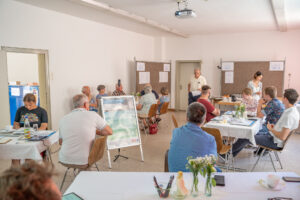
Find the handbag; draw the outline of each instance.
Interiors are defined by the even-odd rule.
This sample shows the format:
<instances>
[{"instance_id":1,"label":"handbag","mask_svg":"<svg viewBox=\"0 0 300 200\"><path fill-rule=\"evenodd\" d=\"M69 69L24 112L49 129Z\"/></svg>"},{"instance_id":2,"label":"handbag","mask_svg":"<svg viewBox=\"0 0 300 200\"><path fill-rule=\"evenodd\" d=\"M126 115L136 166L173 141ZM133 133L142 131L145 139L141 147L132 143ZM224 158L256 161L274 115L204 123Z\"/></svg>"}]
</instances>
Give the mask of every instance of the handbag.
<instances>
[{"instance_id":1,"label":"handbag","mask_svg":"<svg viewBox=\"0 0 300 200\"><path fill-rule=\"evenodd\" d=\"M158 131L158 127L156 123L154 123L150 125L149 128L149 134L156 134Z\"/></svg>"}]
</instances>

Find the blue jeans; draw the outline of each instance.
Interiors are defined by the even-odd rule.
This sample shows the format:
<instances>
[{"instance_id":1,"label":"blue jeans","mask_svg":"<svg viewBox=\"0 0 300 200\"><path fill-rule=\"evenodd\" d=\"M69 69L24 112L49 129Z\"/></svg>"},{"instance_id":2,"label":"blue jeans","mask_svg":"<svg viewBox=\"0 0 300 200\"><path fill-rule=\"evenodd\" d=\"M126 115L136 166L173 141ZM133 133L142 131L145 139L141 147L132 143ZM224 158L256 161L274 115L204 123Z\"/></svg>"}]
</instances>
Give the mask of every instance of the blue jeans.
<instances>
[{"instance_id":1,"label":"blue jeans","mask_svg":"<svg viewBox=\"0 0 300 200\"><path fill-rule=\"evenodd\" d=\"M194 102L196 102L201 95L193 96L192 92L189 92L188 95L188 105L189 105Z\"/></svg>"},{"instance_id":2,"label":"blue jeans","mask_svg":"<svg viewBox=\"0 0 300 200\"><path fill-rule=\"evenodd\" d=\"M233 144L232 149L232 154L234 157L247 145L252 143L247 139L239 139Z\"/></svg>"},{"instance_id":3,"label":"blue jeans","mask_svg":"<svg viewBox=\"0 0 300 200\"><path fill-rule=\"evenodd\" d=\"M273 135L272 137L269 133L268 135L255 135L255 138L257 145L260 145L274 149L277 149L278 150L283 148L277 147L277 143L276 145L273 140Z\"/></svg>"},{"instance_id":4,"label":"blue jeans","mask_svg":"<svg viewBox=\"0 0 300 200\"><path fill-rule=\"evenodd\" d=\"M270 135L271 136L269 133L269 131L267 127L267 125L263 124L262 129L260 129L258 133L255 135Z\"/></svg>"}]
</instances>

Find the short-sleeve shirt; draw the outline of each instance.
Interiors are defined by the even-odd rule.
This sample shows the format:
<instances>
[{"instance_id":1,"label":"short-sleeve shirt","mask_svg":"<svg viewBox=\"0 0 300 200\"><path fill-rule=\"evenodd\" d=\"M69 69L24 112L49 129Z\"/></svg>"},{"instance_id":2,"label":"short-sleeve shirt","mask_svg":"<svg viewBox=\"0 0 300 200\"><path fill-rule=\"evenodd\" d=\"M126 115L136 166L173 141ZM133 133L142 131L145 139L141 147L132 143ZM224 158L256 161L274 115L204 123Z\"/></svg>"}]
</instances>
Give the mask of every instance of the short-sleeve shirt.
<instances>
[{"instance_id":1,"label":"short-sleeve shirt","mask_svg":"<svg viewBox=\"0 0 300 200\"><path fill-rule=\"evenodd\" d=\"M244 99L243 97L242 101L243 105L244 103L246 108L247 113L253 116L256 116L257 111L258 101L254 98L248 99Z\"/></svg>"},{"instance_id":2,"label":"short-sleeve shirt","mask_svg":"<svg viewBox=\"0 0 300 200\"><path fill-rule=\"evenodd\" d=\"M197 101L205 106L207 111L206 116L206 122L208 122L215 117L215 115L211 113L215 110L215 108L208 100L199 98Z\"/></svg>"},{"instance_id":3,"label":"short-sleeve shirt","mask_svg":"<svg viewBox=\"0 0 300 200\"><path fill-rule=\"evenodd\" d=\"M199 157L203 157L207 155L213 155L217 156L217 150L215 138L211 135L202 130L199 126L193 123L188 122L187 124L179 128L174 129L173 132L172 139L170 143L170 147L168 155L169 171L174 172L183 171L187 173L188 169L186 169L187 159L190 156L194 158Z\"/></svg>"},{"instance_id":4,"label":"short-sleeve shirt","mask_svg":"<svg viewBox=\"0 0 300 200\"><path fill-rule=\"evenodd\" d=\"M273 98L272 100L267 103L266 107L262 111L266 116L265 124L269 124L268 123L272 124L276 124L279 119L284 111L284 106L281 101L276 98Z\"/></svg>"},{"instance_id":5,"label":"short-sleeve shirt","mask_svg":"<svg viewBox=\"0 0 300 200\"><path fill-rule=\"evenodd\" d=\"M97 94L96 96L96 100L100 100L102 97L109 96L105 93L103 94Z\"/></svg>"},{"instance_id":6,"label":"short-sleeve shirt","mask_svg":"<svg viewBox=\"0 0 300 200\"><path fill-rule=\"evenodd\" d=\"M286 109L283 113L280 118L277 122L274 127L274 130L278 132L281 132L283 128L286 128L290 130L291 131L297 129L299 125L299 113L296 107L294 105L293 107ZM271 132L269 133L273 136L274 142L275 144L276 142L278 147L283 147L283 141L278 138Z\"/></svg>"},{"instance_id":7,"label":"short-sleeve shirt","mask_svg":"<svg viewBox=\"0 0 300 200\"><path fill-rule=\"evenodd\" d=\"M88 163L88 159L89 153L96 135L96 129L101 130L106 126L106 121L95 112L86 110L82 108L77 108L70 113L66 115L60 120L59 129L59 136L62 140L62 144L61 149L59 153L59 160L64 163L69 164L84 165Z\"/></svg>"},{"instance_id":8,"label":"short-sleeve shirt","mask_svg":"<svg viewBox=\"0 0 300 200\"><path fill-rule=\"evenodd\" d=\"M152 104L156 104L157 102L157 101L154 94L153 93L150 93L143 95L139 101L139 104L142 104L142 109L137 111L139 113L137 114L147 115Z\"/></svg>"},{"instance_id":9,"label":"short-sleeve shirt","mask_svg":"<svg viewBox=\"0 0 300 200\"><path fill-rule=\"evenodd\" d=\"M256 87L253 82L253 80L251 80L250 82L249 80L247 87L251 89L253 94L253 96L252 94L253 98L257 100L258 102L259 100L261 97L262 96L254 93L261 92L262 94L262 82L259 82L258 86Z\"/></svg>"},{"instance_id":10,"label":"short-sleeve shirt","mask_svg":"<svg viewBox=\"0 0 300 200\"><path fill-rule=\"evenodd\" d=\"M191 86L190 90L192 91L196 91L200 89L201 89L202 86L207 84L207 82L205 78L205 77L200 75L198 78L195 78L195 76L191 77L190 82Z\"/></svg>"},{"instance_id":11,"label":"short-sleeve shirt","mask_svg":"<svg viewBox=\"0 0 300 200\"><path fill-rule=\"evenodd\" d=\"M32 128L33 124L38 124L38 127L42 126L41 125L41 123L48 123L48 118L46 110L38 106L37 107L37 108L32 110L28 110L24 105L17 110L14 121L19 123L21 128L22 127L24 126L25 117L27 116L31 126Z\"/></svg>"},{"instance_id":12,"label":"short-sleeve shirt","mask_svg":"<svg viewBox=\"0 0 300 200\"><path fill-rule=\"evenodd\" d=\"M119 96L126 95L125 92L117 90L115 90L114 92L113 90L112 96Z\"/></svg>"},{"instance_id":13,"label":"short-sleeve shirt","mask_svg":"<svg viewBox=\"0 0 300 200\"><path fill-rule=\"evenodd\" d=\"M153 95L154 94L156 99L160 98L159 97L159 96L155 90L152 90ZM145 91L143 90L140 92L141 96L145 95Z\"/></svg>"}]
</instances>

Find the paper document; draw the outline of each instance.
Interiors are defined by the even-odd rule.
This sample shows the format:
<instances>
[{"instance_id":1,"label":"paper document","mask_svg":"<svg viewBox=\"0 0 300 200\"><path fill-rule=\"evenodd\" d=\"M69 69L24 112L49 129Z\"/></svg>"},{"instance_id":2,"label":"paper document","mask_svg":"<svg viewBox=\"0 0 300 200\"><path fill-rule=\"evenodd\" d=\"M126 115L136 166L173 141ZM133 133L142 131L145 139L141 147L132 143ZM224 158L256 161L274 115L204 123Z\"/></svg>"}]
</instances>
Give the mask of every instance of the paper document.
<instances>
[{"instance_id":1,"label":"paper document","mask_svg":"<svg viewBox=\"0 0 300 200\"><path fill-rule=\"evenodd\" d=\"M139 84L143 84L150 83L150 72L139 72Z\"/></svg>"},{"instance_id":2,"label":"paper document","mask_svg":"<svg viewBox=\"0 0 300 200\"><path fill-rule=\"evenodd\" d=\"M170 64L164 64L164 70L165 72L169 72L170 70Z\"/></svg>"},{"instance_id":3,"label":"paper document","mask_svg":"<svg viewBox=\"0 0 300 200\"><path fill-rule=\"evenodd\" d=\"M12 87L11 90L11 96L20 96L20 90L21 89L17 88Z\"/></svg>"},{"instance_id":4,"label":"paper document","mask_svg":"<svg viewBox=\"0 0 300 200\"><path fill-rule=\"evenodd\" d=\"M234 75L232 71L226 71L225 74L225 82L226 84L230 84L234 83Z\"/></svg>"},{"instance_id":5,"label":"paper document","mask_svg":"<svg viewBox=\"0 0 300 200\"><path fill-rule=\"evenodd\" d=\"M234 62L222 62L222 71L233 71L234 69Z\"/></svg>"},{"instance_id":6,"label":"paper document","mask_svg":"<svg viewBox=\"0 0 300 200\"><path fill-rule=\"evenodd\" d=\"M284 62L282 61L278 62L270 62L269 70L272 71L283 71L284 69Z\"/></svg>"},{"instance_id":7,"label":"paper document","mask_svg":"<svg viewBox=\"0 0 300 200\"><path fill-rule=\"evenodd\" d=\"M141 62L137 62L137 71L145 71L145 63Z\"/></svg>"},{"instance_id":8,"label":"paper document","mask_svg":"<svg viewBox=\"0 0 300 200\"><path fill-rule=\"evenodd\" d=\"M159 82L162 83L167 83L168 81L168 72L159 72Z\"/></svg>"}]
</instances>

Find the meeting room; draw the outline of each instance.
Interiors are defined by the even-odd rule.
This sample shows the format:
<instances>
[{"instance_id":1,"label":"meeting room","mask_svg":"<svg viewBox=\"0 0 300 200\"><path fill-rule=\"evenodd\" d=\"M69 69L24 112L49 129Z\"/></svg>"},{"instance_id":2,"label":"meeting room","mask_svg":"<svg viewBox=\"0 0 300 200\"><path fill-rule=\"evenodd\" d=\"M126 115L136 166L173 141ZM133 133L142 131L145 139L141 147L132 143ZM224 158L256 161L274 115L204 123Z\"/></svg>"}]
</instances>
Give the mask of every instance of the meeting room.
<instances>
[{"instance_id":1,"label":"meeting room","mask_svg":"<svg viewBox=\"0 0 300 200\"><path fill-rule=\"evenodd\" d=\"M7 200L150 200L154 199L197 200L300 200L300 126L300 82L299 78L300 60L300 0L85 0L0 0L0 91L1 95L0 114L0 199Z\"/></svg>"}]
</instances>

